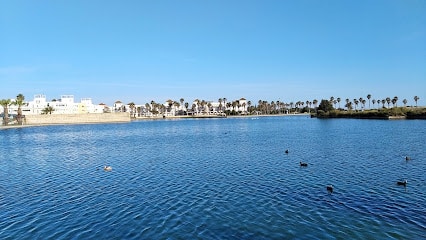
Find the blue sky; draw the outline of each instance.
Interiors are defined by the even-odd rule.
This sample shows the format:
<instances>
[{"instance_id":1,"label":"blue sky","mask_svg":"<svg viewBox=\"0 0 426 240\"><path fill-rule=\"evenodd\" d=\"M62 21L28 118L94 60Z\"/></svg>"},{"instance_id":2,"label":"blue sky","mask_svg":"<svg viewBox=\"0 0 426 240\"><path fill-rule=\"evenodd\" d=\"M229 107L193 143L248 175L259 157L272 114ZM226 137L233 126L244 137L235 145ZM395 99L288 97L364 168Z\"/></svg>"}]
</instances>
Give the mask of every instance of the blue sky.
<instances>
[{"instance_id":1,"label":"blue sky","mask_svg":"<svg viewBox=\"0 0 426 240\"><path fill-rule=\"evenodd\" d=\"M194 99L215 100L225 97L230 101L243 97L255 103L259 100L292 102L335 97L354 99L370 94L376 99L398 96L401 102L405 97L409 104L414 104L413 96L420 96L419 106L426 98L426 0L359 0L355 1L333 0L145 0L130 1L100 0L46 1L0 0L0 99L13 98L19 93L25 94L27 100L32 100L34 94L46 94L49 100L64 94L72 94L78 99L90 96L96 104L102 102L110 104L117 100L142 104L152 101L163 102L168 99L178 100L182 98L191 103Z\"/></svg>"}]
</instances>

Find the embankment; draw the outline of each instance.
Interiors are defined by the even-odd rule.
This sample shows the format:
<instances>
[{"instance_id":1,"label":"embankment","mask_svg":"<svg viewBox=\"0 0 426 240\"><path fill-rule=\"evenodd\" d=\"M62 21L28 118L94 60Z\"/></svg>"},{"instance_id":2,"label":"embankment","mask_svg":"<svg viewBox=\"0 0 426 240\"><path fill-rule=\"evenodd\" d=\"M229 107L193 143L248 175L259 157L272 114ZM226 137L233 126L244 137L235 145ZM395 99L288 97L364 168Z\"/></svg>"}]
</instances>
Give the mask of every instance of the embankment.
<instances>
[{"instance_id":1,"label":"embankment","mask_svg":"<svg viewBox=\"0 0 426 240\"><path fill-rule=\"evenodd\" d=\"M102 123L125 122L130 122L130 117L129 113L91 113L86 114L58 114L36 115L26 115L24 125L44 125L65 124L77 124L98 123Z\"/></svg>"}]
</instances>

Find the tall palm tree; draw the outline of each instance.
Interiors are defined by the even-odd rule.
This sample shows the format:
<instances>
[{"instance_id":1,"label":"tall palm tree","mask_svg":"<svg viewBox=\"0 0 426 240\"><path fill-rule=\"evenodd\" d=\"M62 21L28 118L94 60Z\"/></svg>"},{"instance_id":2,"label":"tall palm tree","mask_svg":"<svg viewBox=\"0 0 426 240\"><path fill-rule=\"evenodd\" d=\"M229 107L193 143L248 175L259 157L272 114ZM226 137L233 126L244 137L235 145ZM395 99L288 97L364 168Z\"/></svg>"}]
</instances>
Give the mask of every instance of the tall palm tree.
<instances>
[{"instance_id":1,"label":"tall palm tree","mask_svg":"<svg viewBox=\"0 0 426 240\"><path fill-rule=\"evenodd\" d=\"M183 106L184 102L184 98L180 98L180 105Z\"/></svg>"},{"instance_id":2,"label":"tall palm tree","mask_svg":"<svg viewBox=\"0 0 426 240\"><path fill-rule=\"evenodd\" d=\"M19 125L22 125L23 120L22 122L23 117L22 112L22 105L24 104L24 100L25 98L23 94L19 94L16 96L15 103L13 104L18 105L17 121Z\"/></svg>"},{"instance_id":3,"label":"tall palm tree","mask_svg":"<svg viewBox=\"0 0 426 240\"><path fill-rule=\"evenodd\" d=\"M189 103L187 102L185 102L185 105L184 103L186 111L186 112L188 116L188 111Z\"/></svg>"},{"instance_id":4,"label":"tall palm tree","mask_svg":"<svg viewBox=\"0 0 426 240\"><path fill-rule=\"evenodd\" d=\"M12 103L10 99L2 99L1 101L0 99L0 104L3 108L4 112L3 115L3 125L8 125L9 120L8 109L8 108L11 104Z\"/></svg>"},{"instance_id":5,"label":"tall palm tree","mask_svg":"<svg viewBox=\"0 0 426 240\"><path fill-rule=\"evenodd\" d=\"M386 101L389 109L390 105L389 107L391 100L389 96L388 98L387 96Z\"/></svg>"},{"instance_id":6,"label":"tall palm tree","mask_svg":"<svg viewBox=\"0 0 426 240\"><path fill-rule=\"evenodd\" d=\"M339 110L340 108L340 104L341 98L339 97L338 96L337 101L339 105Z\"/></svg>"},{"instance_id":7,"label":"tall palm tree","mask_svg":"<svg viewBox=\"0 0 426 240\"><path fill-rule=\"evenodd\" d=\"M355 108L355 112L356 110L357 105L358 107L359 101L358 99L354 99Z\"/></svg>"},{"instance_id":8,"label":"tall palm tree","mask_svg":"<svg viewBox=\"0 0 426 240\"><path fill-rule=\"evenodd\" d=\"M417 106L417 102L419 99L419 97L418 96L414 96L414 100L416 103L416 108Z\"/></svg>"},{"instance_id":9,"label":"tall palm tree","mask_svg":"<svg viewBox=\"0 0 426 240\"><path fill-rule=\"evenodd\" d=\"M384 99L381 100L382 106L382 108L385 108L384 105L386 102L386 100Z\"/></svg>"},{"instance_id":10,"label":"tall palm tree","mask_svg":"<svg viewBox=\"0 0 426 240\"><path fill-rule=\"evenodd\" d=\"M313 102L315 108L317 108L318 100L316 99L314 99Z\"/></svg>"},{"instance_id":11,"label":"tall palm tree","mask_svg":"<svg viewBox=\"0 0 426 240\"><path fill-rule=\"evenodd\" d=\"M252 104L250 100L247 102L247 104L248 110L250 110L251 106L251 104ZM252 112L250 111L248 112Z\"/></svg>"},{"instance_id":12,"label":"tall palm tree","mask_svg":"<svg viewBox=\"0 0 426 240\"><path fill-rule=\"evenodd\" d=\"M406 108L407 101L408 103L407 99L403 99L404 108L405 106Z\"/></svg>"},{"instance_id":13,"label":"tall palm tree","mask_svg":"<svg viewBox=\"0 0 426 240\"><path fill-rule=\"evenodd\" d=\"M392 99L392 103L393 103L396 108L397 106L398 97L396 96Z\"/></svg>"},{"instance_id":14,"label":"tall palm tree","mask_svg":"<svg viewBox=\"0 0 426 240\"><path fill-rule=\"evenodd\" d=\"M373 105L373 109L376 102L376 100L374 98L372 101Z\"/></svg>"},{"instance_id":15,"label":"tall palm tree","mask_svg":"<svg viewBox=\"0 0 426 240\"><path fill-rule=\"evenodd\" d=\"M344 105L348 108L346 109L349 110L348 106L351 106L349 104L350 100L347 98L346 100L345 98L346 105Z\"/></svg>"},{"instance_id":16,"label":"tall palm tree","mask_svg":"<svg viewBox=\"0 0 426 240\"><path fill-rule=\"evenodd\" d=\"M369 94L368 93L367 98L369 101L369 109L371 109L370 104L371 94ZM374 103L373 104L374 106Z\"/></svg>"},{"instance_id":17,"label":"tall palm tree","mask_svg":"<svg viewBox=\"0 0 426 240\"><path fill-rule=\"evenodd\" d=\"M130 113L131 117L135 117L135 110L134 112L135 108L135 103L133 102L129 102L131 103L128 103L130 109Z\"/></svg>"}]
</instances>

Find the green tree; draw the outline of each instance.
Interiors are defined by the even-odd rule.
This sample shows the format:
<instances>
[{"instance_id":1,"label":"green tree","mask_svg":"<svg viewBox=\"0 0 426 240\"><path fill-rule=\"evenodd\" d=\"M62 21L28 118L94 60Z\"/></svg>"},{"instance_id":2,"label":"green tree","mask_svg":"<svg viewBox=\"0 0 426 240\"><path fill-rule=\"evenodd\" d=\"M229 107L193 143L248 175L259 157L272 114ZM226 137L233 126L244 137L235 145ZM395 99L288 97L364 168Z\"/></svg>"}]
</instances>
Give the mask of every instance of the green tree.
<instances>
[{"instance_id":1,"label":"green tree","mask_svg":"<svg viewBox=\"0 0 426 240\"><path fill-rule=\"evenodd\" d=\"M318 110L321 110L325 112L328 112L334 109L332 104L331 101L323 99L322 99L318 107Z\"/></svg>"},{"instance_id":2,"label":"green tree","mask_svg":"<svg viewBox=\"0 0 426 240\"><path fill-rule=\"evenodd\" d=\"M417 102L419 99L419 97L418 96L414 96L414 100L416 104L416 108L417 106Z\"/></svg>"},{"instance_id":3,"label":"green tree","mask_svg":"<svg viewBox=\"0 0 426 240\"><path fill-rule=\"evenodd\" d=\"M369 101L369 109L371 109L370 104L371 94L369 94L368 93L367 98ZM374 106L374 103L373 104Z\"/></svg>"},{"instance_id":4,"label":"green tree","mask_svg":"<svg viewBox=\"0 0 426 240\"><path fill-rule=\"evenodd\" d=\"M42 110L42 114L53 114L51 113L55 110L54 109L52 106L48 106L43 109Z\"/></svg>"},{"instance_id":5,"label":"green tree","mask_svg":"<svg viewBox=\"0 0 426 240\"><path fill-rule=\"evenodd\" d=\"M135 103L133 102L129 102L131 103L128 103L130 109L130 113L131 117L135 117L135 110L134 112L135 108Z\"/></svg>"},{"instance_id":6,"label":"green tree","mask_svg":"<svg viewBox=\"0 0 426 240\"><path fill-rule=\"evenodd\" d=\"M408 103L407 99L403 99L404 108L405 106L406 108L407 101Z\"/></svg>"},{"instance_id":7,"label":"green tree","mask_svg":"<svg viewBox=\"0 0 426 240\"><path fill-rule=\"evenodd\" d=\"M23 94L18 94L16 97L15 102L14 104L18 106L17 121L19 125L22 125L23 121L22 122L23 117L22 112L22 105L24 104L24 100L25 98Z\"/></svg>"},{"instance_id":8,"label":"green tree","mask_svg":"<svg viewBox=\"0 0 426 240\"><path fill-rule=\"evenodd\" d=\"M3 125L8 125L9 119L8 108L11 104L12 103L10 99L2 99L1 101L0 99L0 104L3 108Z\"/></svg>"}]
</instances>

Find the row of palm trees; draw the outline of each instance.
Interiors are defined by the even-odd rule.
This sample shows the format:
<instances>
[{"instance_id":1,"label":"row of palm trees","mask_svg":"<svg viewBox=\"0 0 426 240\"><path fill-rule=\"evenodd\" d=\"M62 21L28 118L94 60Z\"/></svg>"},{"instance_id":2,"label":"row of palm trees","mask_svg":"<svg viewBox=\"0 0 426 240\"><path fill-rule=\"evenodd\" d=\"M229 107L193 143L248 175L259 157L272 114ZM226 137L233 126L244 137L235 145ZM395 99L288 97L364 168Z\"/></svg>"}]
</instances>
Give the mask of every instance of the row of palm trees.
<instances>
[{"instance_id":1,"label":"row of palm trees","mask_svg":"<svg viewBox=\"0 0 426 240\"><path fill-rule=\"evenodd\" d=\"M381 103L382 108L385 108L385 104L387 104L387 108L390 108L390 104L392 103L393 107L398 107L398 103L399 97L395 96L391 99L392 98L388 97L381 99L375 100L377 99L372 99L371 93L367 95L367 97L368 101L368 109L372 109L371 107L371 103L373 103L373 107L374 109L377 102L377 109L379 109ZM353 99L353 101L352 102L349 98L345 99L345 106L347 110L351 110L353 109L357 110L358 105L359 105L361 109L365 109L366 102L367 102L364 98L360 97L359 99ZM333 99L335 98L331 96L330 101L334 106L335 109L336 107L337 102L339 105L339 109L341 109L340 106L341 98ZM416 104L416 108L417 107L417 103L420 98L418 96L414 96L414 100ZM407 99L403 99L402 101L405 108L407 105L408 101Z\"/></svg>"},{"instance_id":2,"label":"row of palm trees","mask_svg":"<svg viewBox=\"0 0 426 240\"><path fill-rule=\"evenodd\" d=\"M252 114L256 113L261 114L275 114L292 113L309 112L316 109L319 103L318 99L303 101L291 102L287 103L282 101L270 101L258 100L257 105L253 105L251 101L239 101L242 100L227 101L227 98L219 98L218 101L219 105L217 109L219 113L225 113L229 115L240 114ZM144 109L141 107L135 107L135 104L132 102L127 105L131 108L131 113L137 114L141 116L142 112L150 112L153 114L164 114L170 112L172 108L179 109L177 115L181 115L188 114L188 111L198 114L205 114L210 112L213 107L210 101L195 99L191 105L182 98L179 101L167 100L165 105L158 103L153 100L149 103L145 104ZM385 108L385 103L389 109L391 102L393 107L397 107L399 98L396 96L392 99L389 97L377 100L373 98L371 94L367 94L366 99L362 98L350 100L349 98L345 99L344 104L344 108L341 107L342 98L338 97L336 98L332 96L329 100L331 102L335 109L349 110L366 109L366 105L368 100L368 109L371 109L371 102L374 109L377 103L377 108ZM417 103L420 98L418 96L414 96L414 100L417 108ZM403 99L404 106L408 104L408 99Z\"/></svg>"},{"instance_id":3,"label":"row of palm trees","mask_svg":"<svg viewBox=\"0 0 426 240\"><path fill-rule=\"evenodd\" d=\"M9 117L8 110L9 106L13 105L17 105L18 107L18 109L16 119L19 125L22 125L23 121L22 109L22 105L24 105L24 102L25 98L23 94L18 94L14 100L13 102L11 99L2 99L0 100L0 104L3 108L3 125L8 125L9 121Z\"/></svg>"},{"instance_id":4,"label":"row of palm trees","mask_svg":"<svg viewBox=\"0 0 426 240\"><path fill-rule=\"evenodd\" d=\"M218 112L230 115L239 114L252 114L256 113L263 114L277 114L288 113L309 112L317 108L318 103L317 99L312 100L292 102L286 103L278 100L269 102L260 99L254 107L251 101L247 101L243 98L239 100L229 101L225 98L219 98ZM132 102L128 104L133 118L137 113L140 117L144 111L148 111L154 114L163 114L171 111L172 107L178 110L177 115L181 115L188 114L188 110L199 113L210 113L213 107L210 101L195 99L189 109L189 102L185 102L184 98L180 98L179 101L168 100L165 104L159 104L153 100L149 103L145 104L144 109L141 107L136 107L136 104ZM371 109L371 103L373 103L373 109L377 103L377 108L385 108L385 103L389 109L391 102L393 107L397 107L398 99L397 95L393 98L387 97L383 99L372 99L372 95L368 94L365 99L361 97L352 101L346 98L344 107L348 110L357 109L359 105L360 109L364 109L368 99L368 108ZM4 108L3 123L6 126L9 122L8 108L13 104L18 106L16 118L17 123L22 125L23 121L22 108L25 98L22 94L18 94L14 100L8 99L0 99L0 105ZM335 98L332 96L329 100L334 106L334 108L342 109L341 106L342 99L339 97ZM417 108L417 103L420 98L414 95L414 99ZM406 107L408 100L403 98L402 102ZM51 109L48 113L55 110ZM119 109L122 111L127 109Z\"/></svg>"}]
</instances>

